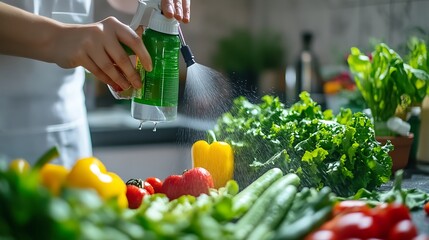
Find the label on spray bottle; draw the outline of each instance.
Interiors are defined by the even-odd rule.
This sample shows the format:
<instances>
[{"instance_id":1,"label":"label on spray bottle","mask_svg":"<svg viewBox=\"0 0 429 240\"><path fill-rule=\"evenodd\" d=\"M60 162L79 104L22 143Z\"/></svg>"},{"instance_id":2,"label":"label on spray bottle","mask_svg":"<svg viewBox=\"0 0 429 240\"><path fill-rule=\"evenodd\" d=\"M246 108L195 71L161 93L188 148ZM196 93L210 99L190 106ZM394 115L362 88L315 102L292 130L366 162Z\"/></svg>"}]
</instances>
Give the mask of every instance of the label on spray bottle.
<instances>
[{"instance_id":1,"label":"label on spray bottle","mask_svg":"<svg viewBox=\"0 0 429 240\"><path fill-rule=\"evenodd\" d=\"M136 67L140 74L142 79L142 88L136 91L135 90L133 101L142 104L164 107L174 107L178 105L179 75L179 58L180 40L177 36L166 34L147 29L144 36L144 43L152 59L153 69L151 72L145 72L139 60Z\"/></svg>"}]
</instances>

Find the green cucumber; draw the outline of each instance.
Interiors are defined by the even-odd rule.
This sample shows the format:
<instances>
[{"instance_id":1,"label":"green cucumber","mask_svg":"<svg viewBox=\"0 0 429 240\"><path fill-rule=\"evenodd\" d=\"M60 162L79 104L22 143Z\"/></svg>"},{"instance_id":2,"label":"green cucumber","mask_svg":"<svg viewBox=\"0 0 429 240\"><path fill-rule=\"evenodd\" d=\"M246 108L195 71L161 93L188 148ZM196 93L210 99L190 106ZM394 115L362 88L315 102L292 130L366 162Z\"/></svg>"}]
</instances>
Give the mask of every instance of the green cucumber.
<instances>
[{"instance_id":1,"label":"green cucumber","mask_svg":"<svg viewBox=\"0 0 429 240\"><path fill-rule=\"evenodd\" d=\"M274 232L284 217L288 212L292 205L296 195L297 191L297 187L293 185L289 185L280 193L275 197L272 203L267 210L263 218L253 231L249 235L248 240L261 240L266 238L270 233Z\"/></svg>"},{"instance_id":2,"label":"green cucumber","mask_svg":"<svg viewBox=\"0 0 429 240\"><path fill-rule=\"evenodd\" d=\"M316 228L322 225L329 217L332 211L333 203L330 198L331 194L330 188L325 187L315 195L312 194L304 201L302 203L298 202L296 204L301 206L292 210L298 211L293 217L293 214L289 214L282 222L276 232L274 239L278 240L283 239L297 240L301 239Z\"/></svg>"},{"instance_id":3,"label":"green cucumber","mask_svg":"<svg viewBox=\"0 0 429 240\"><path fill-rule=\"evenodd\" d=\"M262 193L274 182L279 179L283 176L283 172L278 168L272 168L266 172L244 189L236 195L234 196L232 206L232 210L235 214L238 217L242 215L249 210L249 209Z\"/></svg>"},{"instance_id":4,"label":"green cucumber","mask_svg":"<svg viewBox=\"0 0 429 240\"><path fill-rule=\"evenodd\" d=\"M274 198L283 191L289 185L294 185L296 188L300 183L300 179L296 174L290 173L285 175L276 181L265 191L262 194L255 202L251 208L238 220L234 227L235 231L235 235L237 239L245 239L254 228L260 223L263 218L265 214L272 204Z\"/></svg>"},{"instance_id":5,"label":"green cucumber","mask_svg":"<svg viewBox=\"0 0 429 240\"><path fill-rule=\"evenodd\" d=\"M276 240L282 240L286 239L291 240L299 240L304 238L308 234L324 223L329 217L332 211L332 206L326 206L321 209L316 211L313 209L312 211L308 211L305 216L290 224L282 227L278 230L274 238Z\"/></svg>"}]
</instances>

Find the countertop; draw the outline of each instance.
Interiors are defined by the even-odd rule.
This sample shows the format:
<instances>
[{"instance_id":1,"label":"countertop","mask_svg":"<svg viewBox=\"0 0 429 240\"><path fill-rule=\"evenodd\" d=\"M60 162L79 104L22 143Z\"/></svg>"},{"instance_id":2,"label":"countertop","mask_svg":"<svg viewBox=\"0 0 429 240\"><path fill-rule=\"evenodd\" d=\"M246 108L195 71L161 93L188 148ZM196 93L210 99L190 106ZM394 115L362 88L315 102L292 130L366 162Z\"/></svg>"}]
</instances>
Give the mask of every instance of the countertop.
<instances>
[{"instance_id":1,"label":"countertop","mask_svg":"<svg viewBox=\"0 0 429 240\"><path fill-rule=\"evenodd\" d=\"M130 116L130 111L119 107L113 108L100 109L88 112L88 119L93 147L108 146L134 145L141 144L171 143L175 142L182 143L190 143L196 140L206 138L206 131L213 128L215 121L204 120L188 117L184 115L178 115L176 120L168 122L162 122L158 123L155 131L153 122L145 122L139 131L140 122Z\"/></svg>"},{"instance_id":2,"label":"countertop","mask_svg":"<svg viewBox=\"0 0 429 240\"><path fill-rule=\"evenodd\" d=\"M429 193L429 173L424 172L414 168L410 169L404 169L404 173L402 183L402 187L406 189L409 189L416 188L426 192ZM387 190L392 188L393 182L394 181L389 181L389 182L385 184L380 187L380 190Z\"/></svg>"}]
</instances>

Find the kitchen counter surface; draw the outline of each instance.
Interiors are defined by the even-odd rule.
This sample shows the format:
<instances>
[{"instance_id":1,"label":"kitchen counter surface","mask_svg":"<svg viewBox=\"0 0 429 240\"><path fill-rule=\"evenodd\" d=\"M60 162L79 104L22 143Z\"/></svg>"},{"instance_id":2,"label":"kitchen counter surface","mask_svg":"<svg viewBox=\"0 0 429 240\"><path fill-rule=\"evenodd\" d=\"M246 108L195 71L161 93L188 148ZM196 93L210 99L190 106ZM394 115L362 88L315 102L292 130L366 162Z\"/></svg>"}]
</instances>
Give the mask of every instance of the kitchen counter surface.
<instances>
[{"instance_id":1,"label":"kitchen counter surface","mask_svg":"<svg viewBox=\"0 0 429 240\"><path fill-rule=\"evenodd\" d=\"M175 142L182 143L191 142L197 139L205 138L207 130L213 128L215 122L202 120L188 117L183 115L178 115L176 120L169 122L165 122L158 123L155 130L153 123L149 122L144 123L139 131L140 121L131 117L129 110L121 108L109 108L107 109L101 109L94 111L88 112L88 119L93 147L130 145L143 144L168 143Z\"/></svg>"},{"instance_id":2,"label":"kitchen counter surface","mask_svg":"<svg viewBox=\"0 0 429 240\"><path fill-rule=\"evenodd\" d=\"M402 183L402 187L408 189L416 188L426 192L429 193L429 173L423 172L417 169L405 169L404 172ZM382 190L392 189L393 181L390 181L379 188Z\"/></svg>"}]
</instances>

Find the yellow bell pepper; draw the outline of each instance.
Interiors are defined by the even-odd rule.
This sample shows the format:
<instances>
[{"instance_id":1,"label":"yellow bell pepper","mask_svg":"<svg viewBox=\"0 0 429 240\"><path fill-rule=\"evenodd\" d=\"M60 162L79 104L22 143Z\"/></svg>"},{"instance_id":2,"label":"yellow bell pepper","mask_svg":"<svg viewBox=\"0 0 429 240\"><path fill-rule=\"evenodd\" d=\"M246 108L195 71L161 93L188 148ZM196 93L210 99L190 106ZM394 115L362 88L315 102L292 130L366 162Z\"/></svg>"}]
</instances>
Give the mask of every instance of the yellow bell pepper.
<instances>
[{"instance_id":1,"label":"yellow bell pepper","mask_svg":"<svg viewBox=\"0 0 429 240\"><path fill-rule=\"evenodd\" d=\"M40 174L42 185L43 185L49 189L52 193L53 194L57 196L60 192L62 187L69 172L69 170L65 167L61 165L59 165L47 163L40 170Z\"/></svg>"},{"instance_id":2,"label":"yellow bell pepper","mask_svg":"<svg viewBox=\"0 0 429 240\"><path fill-rule=\"evenodd\" d=\"M66 178L65 183L67 187L83 188L87 188L96 190L102 199L106 199L117 198L119 206L126 208L128 204L126 196L126 186L123 180L116 174L112 172L107 172L106 168L100 160L94 157L89 157L87 158L83 158L78 160L72 168Z\"/></svg>"},{"instance_id":3,"label":"yellow bell pepper","mask_svg":"<svg viewBox=\"0 0 429 240\"><path fill-rule=\"evenodd\" d=\"M231 147L228 143L220 141L215 141L210 144L203 140L199 140L193 144L192 149L192 153L193 167L200 167L204 168L209 171L213 179L215 189L216 188L224 187L226 185L227 181L233 179L234 165L234 160L233 151Z\"/></svg>"},{"instance_id":4,"label":"yellow bell pepper","mask_svg":"<svg viewBox=\"0 0 429 240\"><path fill-rule=\"evenodd\" d=\"M31 167L29 163L24 159L19 158L12 160L9 164L9 170L15 171L17 173L21 174L25 173L29 171Z\"/></svg>"},{"instance_id":5,"label":"yellow bell pepper","mask_svg":"<svg viewBox=\"0 0 429 240\"><path fill-rule=\"evenodd\" d=\"M39 157L33 166L30 165L29 162L22 158L17 158L13 160L9 163L9 170L21 174L27 173L30 171L36 171L40 170L43 166L51 161L55 158L59 156L59 152L57 147L55 146L46 151L43 155Z\"/></svg>"}]
</instances>

